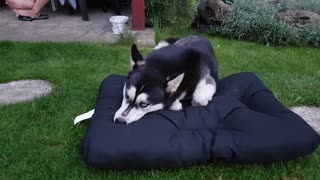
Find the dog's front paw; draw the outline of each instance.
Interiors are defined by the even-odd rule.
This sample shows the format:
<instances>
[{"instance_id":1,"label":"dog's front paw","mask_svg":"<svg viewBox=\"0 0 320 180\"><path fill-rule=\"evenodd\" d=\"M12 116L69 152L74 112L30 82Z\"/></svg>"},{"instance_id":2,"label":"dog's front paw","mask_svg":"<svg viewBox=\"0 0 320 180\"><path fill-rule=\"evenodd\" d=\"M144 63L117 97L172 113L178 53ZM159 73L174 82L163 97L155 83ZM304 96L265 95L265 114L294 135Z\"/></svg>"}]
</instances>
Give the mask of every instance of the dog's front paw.
<instances>
[{"instance_id":1,"label":"dog's front paw","mask_svg":"<svg viewBox=\"0 0 320 180\"><path fill-rule=\"evenodd\" d=\"M182 103L181 103L178 99L174 101L170 107L170 110L178 111L183 109Z\"/></svg>"}]
</instances>

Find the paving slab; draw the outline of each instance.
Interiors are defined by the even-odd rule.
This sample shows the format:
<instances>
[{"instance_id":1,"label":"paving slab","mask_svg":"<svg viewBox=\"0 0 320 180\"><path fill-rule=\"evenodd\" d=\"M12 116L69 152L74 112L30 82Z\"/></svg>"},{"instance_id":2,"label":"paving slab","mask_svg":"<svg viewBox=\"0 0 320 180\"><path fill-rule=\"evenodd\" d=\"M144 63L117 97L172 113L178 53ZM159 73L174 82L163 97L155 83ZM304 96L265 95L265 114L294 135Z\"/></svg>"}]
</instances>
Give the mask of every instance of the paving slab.
<instances>
[{"instance_id":1,"label":"paving slab","mask_svg":"<svg viewBox=\"0 0 320 180\"><path fill-rule=\"evenodd\" d=\"M41 20L29 22L26 22L18 20L13 12L7 7L0 7L0 41L17 41L40 42L44 41L57 42L94 42L115 43L120 39L120 35L113 34L112 29L112 25L108 19L113 15L111 12L105 13L100 9L89 9L88 13L91 21L83 21L79 12L75 14L71 15L68 13L60 10L53 12L50 5L43 10L43 13L49 15L49 20ZM141 46L153 47L155 43L155 35L153 29L148 29L144 31L131 31L131 9L129 8L123 10L123 15L129 16L129 22L127 26L128 31L123 35L128 36L134 36L136 39L136 43Z\"/></svg>"},{"instance_id":2,"label":"paving slab","mask_svg":"<svg viewBox=\"0 0 320 180\"><path fill-rule=\"evenodd\" d=\"M4 83L0 84L0 105L3 104L12 104L25 101L29 101L34 99L48 94L52 91L52 87L50 83L46 81L42 80L20 80L18 81L13 81L8 83Z\"/></svg>"},{"instance_id":3,"label":"paving slab","mask_svg":"<svg viewBox=\"0 0 320 180\"><path fill-rule=\"evenodd\" d=\"M319 135L320 133L320 107L313 107L305 106L302 106L298 107L294 107L290 108L290 109L304 119L311 127L316 130Z\"/></svg>"}]
</instances>

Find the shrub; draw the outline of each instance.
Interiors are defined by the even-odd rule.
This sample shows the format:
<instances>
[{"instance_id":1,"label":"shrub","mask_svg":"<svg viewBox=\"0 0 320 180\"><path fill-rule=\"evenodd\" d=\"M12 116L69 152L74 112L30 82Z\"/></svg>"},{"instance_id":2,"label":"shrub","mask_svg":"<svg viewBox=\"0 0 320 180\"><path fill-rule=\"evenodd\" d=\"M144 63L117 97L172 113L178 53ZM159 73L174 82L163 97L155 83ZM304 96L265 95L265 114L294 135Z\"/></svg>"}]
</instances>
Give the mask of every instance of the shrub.
<instances>
[{"instance_id":1,"label":"shrub","mask_svg":"<svg viewBox=\"0 0 320 180\"><path fill-rule=\"evenodd\" d=\"M280 3L279 4L282 9L283 10L292 9L309 10L315 12L320 13L320 1L318 0L282 0L278 2Z\"/></svg>"},{"instance_id":2,"label":"shrub","mask_svg":"<svg viewBox=\"0 0 320 180\"><path fill-rule=\"evenodd\" d=\"M313 3L307 5L307 1L300 2L297 0L282 0L277 6L269 1L271 0L235 0L232 5L232 9L226 18L222 26L212 31L212 33L218 33L224 36L241 40L246 40L264 44L281 45L308 45L320 47L320 26L315 25L311 27L311 25L300 28L292 26L285 22L277 20L275 17L276 13L289 9L296 9L313 10L320 6L320 0L308 0Z\"/></svg>"},{"instance_id":3,"label":"shrub","mask_svg":"<svg viewBox=\"0 0 320 180\"><path fill-rule=\"evenodd\" d=\"M174 30L189 27L192 22L194 18L194 0L146 0L146 15L147 25L152 27L156 26L161 29L170 29Z\"/></svg>"}]
</instances>

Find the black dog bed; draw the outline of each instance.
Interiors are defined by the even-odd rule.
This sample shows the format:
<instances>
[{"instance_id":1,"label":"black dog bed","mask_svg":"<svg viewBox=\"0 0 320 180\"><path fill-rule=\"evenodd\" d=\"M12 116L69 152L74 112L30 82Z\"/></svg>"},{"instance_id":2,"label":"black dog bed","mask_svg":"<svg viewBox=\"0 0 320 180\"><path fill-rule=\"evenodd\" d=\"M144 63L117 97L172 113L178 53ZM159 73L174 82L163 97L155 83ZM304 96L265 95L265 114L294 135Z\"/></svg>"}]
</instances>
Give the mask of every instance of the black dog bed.
<instances>
[{"instance_id":1,"label":"black dog bed","mask_svg":"<svg viewBox=\"0 0 320 180\"><path fill-rule=\"evenodd\" d=\"M218 82L218 91L207 107L187 107L182 111L163 110L148 114L138 121L127 125L114 123L113 118L122 101L122 91L126 76L111 75L102 82L96 104L95 112L87 130L82 146L82 156L87 165L100 168L127 169L172 168L188 166L197 163L214 161L219 160L235 162L248 162L261 163L292 160L309 154L315 150L320 142L320 137L305 121L282 105L274 96L270 90L252 73L238 73L225 78Z\"/></svg>"}]
</instances>

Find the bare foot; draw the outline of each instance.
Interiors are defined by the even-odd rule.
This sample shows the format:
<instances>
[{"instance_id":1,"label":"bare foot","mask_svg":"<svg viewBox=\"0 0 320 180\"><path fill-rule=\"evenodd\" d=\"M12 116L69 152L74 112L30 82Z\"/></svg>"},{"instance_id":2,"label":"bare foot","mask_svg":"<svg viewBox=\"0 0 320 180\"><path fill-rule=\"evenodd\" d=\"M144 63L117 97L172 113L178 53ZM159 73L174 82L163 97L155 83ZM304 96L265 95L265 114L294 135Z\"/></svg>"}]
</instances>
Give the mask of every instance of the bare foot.
<instances>
[{"instance_id":1,"label":"bare foot","mask_svg":"<svg viewBox=\"0 0 320 180\"><path fill-rule=\"evenodd\" d=\"M6 2L11 9L22 9L27 10L32 9L32 8L34 4L34 0L6 0Z\"/></svg>"},{"instance_id":2,"label":"bare foot","mask_svg":"<svg viewBox=\"0 0 320 180\"><path fill-rule=\"evenodd\" d=\"M19 15L24 16L34 17L38 17L40 14L35 13L33 10L25 10L13 9L14 12Z\"/></svg>"}]
</instances>

